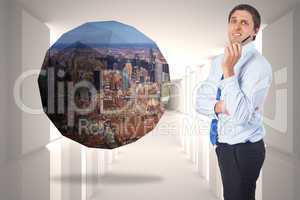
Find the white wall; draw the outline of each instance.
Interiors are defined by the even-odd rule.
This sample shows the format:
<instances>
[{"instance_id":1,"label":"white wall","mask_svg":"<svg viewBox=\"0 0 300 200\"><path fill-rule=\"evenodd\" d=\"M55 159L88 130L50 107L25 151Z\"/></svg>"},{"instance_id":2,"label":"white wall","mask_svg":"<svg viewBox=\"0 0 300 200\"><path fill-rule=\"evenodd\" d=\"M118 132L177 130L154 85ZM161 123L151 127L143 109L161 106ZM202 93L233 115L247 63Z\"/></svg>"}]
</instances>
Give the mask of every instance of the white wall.
<instances>
[{"instance_id":1,"label":"white wall","mask_svg":"<svg viewBox=\"0 0 300 200\"><path fill-rule=\"evenodd\" d=\"M6 124L1 124L0 145L0 158L5 152L7 160L5 167L12 172L4 175L0 180L1 190L1 198L9 200L20 199L32 199L32 195L38 196L41 199L45 199L43 195L49 196L49 165L49 160L50 156L47 150L41 150L41 157L37 158L37 154L32 154L32 159L24 159L21 161L17 160L26 153L32 152L48 143L49 131L49 125L43 121L43 117L34 116L23 113L21 109L16 105L13 93L15 81L23 72L31 67L40 68L44 52L49 43L49 32L45 26L32 17L22 7L17 0L10 0L5 7L5 1L1 1L0 6L0 23L1 27L0 34L0 49L1 81L1 98L0 102L1 110L1 122ZM24 95L21 95L34 106L40 104L37 99L38 91L36 86L37 82L31 76L21 88ZM7 30L7 37L4 36L2 30ZM2 98L8 96L5 105ZM31 168L32 164L35 164L37 168ZM1 49L6 45L5 52ZM8 62L5 67L3 62ZM3 132L7 133L6 138ZM1 169L1 173L6 171ZM39 176L35 176L38 171ZM9 165L14 162L13 166ZM2 91L4 87L5 92ZM27 183L31 180L30 184Z\"/></svg>"},{"instance_id":2,"label":"white wall","mask_svg":"<svg viewBox=\"0 0 300 200\"><path fill-rule=\"evenodd\" d=\"M30 70L40 70L47 50L49 48L50 40L50 31L46 25L30 15L30 14L23 10L22 13L22 71L26 72ZM49 139L50 131L50 122L45 114L31 114L23 111L22 116L22 154L27 153L36 149L44 146L48 143ZM22 87L22 98L25 105L35 109L41 109L41 103L39 91L37 81L37 76L31 76L23 82Z\"/></svg>"},{"instance_id":3,"label":"white wall","mask_svg":"<svg viewBox=\"0 0 300 200\"><path fill-rule=\"evenodd\" d=\"M9 100L7 106L8 111L7 116L9 129L8 131L7 152L9 159L15 158L20 155L21 149L21 124L22 126L21 117L22 115L20 109L16 105L14 101L13 92L14 83L18 76L21 72L22 67L21 62L21 30L22 26L21 23L21 19L22 10L19 4L14 0L9 2L9 10L8 14L9 20L9 36L8 40L9 44L8 51L8 64L9 64L7 76L8 76L8 98Z\"/></svg>"},{"instance_id":4,"label":"white wall","mask_svg":"<svg viewBox=\"0 0 300 200\"><path fill-rule=\"evenodd\" d=\"M266 142L268 146L267 151L262 183L263 193L263 199L279 200L284 199L294 200L299 199L300 192L298 188L300 187L299 175L300 160L299 113L299 85L300 45L298 36L300 32L300 4L292 10L269 25L263 33L263 55L271 62L273 69L273 84L265 108L265 119L267 135L266 136Z\"/></svg>"},{"instance_id":5,"label":"white wall","mask_svg":"<svg viewBox=\"0 0 300 200\"><path fill-rule=\"evenodd\" d=\"M0 128L1 126L0 133L0 169L2 169L2 165L6 162L7 158L7 151L6 153L7 145L7 135L8 131L7 118L7 89L8 91L7 84L7 75L8 71L7 62L7 39L8 33L7 29L8 25L8 20L7 16L8 12L7 13L8 7L8 1L6 0L1 0L0 3L0 59L0 70L1 68L0 77ZM5 180L6 179L6 175L4 171L0 170L0 189L0 194L4 194L6 190L6 183L2 181L1 180Z\"/></svg>"},{"instance_id":6,"label":"white wall","mask_svg":"<svg viewBox=\"0 0 300 200\"><path fill-rule=\"evenodd\" d=\"M300 136L299 132L300 128L299 118L300 114L300 108L299 104L300 100L299 88L300 82L299 75L300 77L300 55L300 43L299 39L300 29L300 4L297 5L299 6L295 9L294 18L294 23L293 34L294 42L293 40L294 46L294 50L293 54L294 58L293 78L293 83L294 81L293 88L293 108L291 113L293 114L293 118L294 144L294 151L297 159L300 160Z\"/></svg>"},{"instance_id":7,"label":"white wall","mask_svg":"<svg viewBox=\"0 0 300 200\"><path fill-rule=\"evenodd\" d=\"M40 69L47 49L49 47L50 39L49 31L45 24L40 22L23 9L21 5L16 1L14 0L10 1L9 18L9 51L8 60L9 64L8 77L8 86L9 98L7 109L8 107L9 112L7 112L9 130L7 146L8 158L13 159L18 158L26 153L31 152L46 145L48 143L50 130L49 129L49 122L44 115L33 115L22 111L20 107L15 103L14 92L15 81L20 77L23 72L26 72L31 69ZM19 94L24 104L32 108L40 108L41 104L37 84L37 76L30 76L21 85Z\"/></svg>"},{"instance_id":8,"label":"white wall","mask_svg":"<svg viewBox=\"0 0 300 200\"><path fill-rule=\"evenodd\" d=\"M1 126L0 133L0 166L5 162L6 158L6 154L7 142L6 144L7 138L8 127L7 124L7 89L8 91L7 84L7 75L8 71L7 58L7 46L8 48L7 39L8 33L7 29L8 25L8 18L7 16L8 4L7 0L1 0L0 3L0 28L1 26L0 33L0 67L1 71L0 76L0 92L1 96L0 97L0 128Z\"/></svg>"},{"instance_id":9,"label":"white wall","mask_svg":"<svg viewBox=\"0 0 300 200\"><path fill-rule=\"evenodd\" d=\"M292 76L293 72L293 19L294 13L290 12L265 28L263 32L263 54L272 65L273 75L273 81L264 109L264 121L266 125L266 143L286 153L293 153L293 113L293 78Z\"/></svg>"}]
</instances>

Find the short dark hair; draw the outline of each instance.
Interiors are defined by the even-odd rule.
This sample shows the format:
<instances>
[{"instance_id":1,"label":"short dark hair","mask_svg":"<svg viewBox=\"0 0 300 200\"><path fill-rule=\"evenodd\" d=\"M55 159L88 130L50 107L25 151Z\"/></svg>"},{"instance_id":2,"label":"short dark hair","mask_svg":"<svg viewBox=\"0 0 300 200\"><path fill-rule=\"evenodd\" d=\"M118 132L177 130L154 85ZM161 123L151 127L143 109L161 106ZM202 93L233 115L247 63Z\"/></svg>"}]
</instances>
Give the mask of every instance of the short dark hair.
<instances>
[{"instance_id":1,"label":"short dark hair","mask_svg":"<svg viewBox=\"0 0 300 200\"><path fill-rule=\"evenodd\" d=\"M261 24L261 17L257 9L250 5L246 4L242 4L235 6L230 12L228 18L228 24L230 21L230 19L233 13L238 10L243 10L247 11L251 14L254 24L254 30L259 29ZM253 39L254 41L255 39L255 35Z\"/></svg>"}]
</instances>

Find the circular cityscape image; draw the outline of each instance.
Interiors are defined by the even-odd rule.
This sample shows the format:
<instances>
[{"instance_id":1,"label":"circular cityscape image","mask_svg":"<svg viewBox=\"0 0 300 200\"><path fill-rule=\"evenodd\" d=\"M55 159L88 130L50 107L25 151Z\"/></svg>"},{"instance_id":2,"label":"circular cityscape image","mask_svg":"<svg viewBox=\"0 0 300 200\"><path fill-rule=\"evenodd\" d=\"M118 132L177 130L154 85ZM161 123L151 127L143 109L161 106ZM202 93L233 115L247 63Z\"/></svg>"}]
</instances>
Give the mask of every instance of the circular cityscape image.
<instances>
[{"instance_id":1,"label":"circular cityscape image","mask_svg":"<svg viewBox=\"0 0 300 200\"><path fill-rule=\"evenodd\" d=\"M62 35L55 44L50 47L46 54L38 79L39 88L44 111L63 136L67 137L88 147L108 149L116 148L134 142L154 129L164 112L170 97L170 81L169 66L155 42L133 27L116 21L104 21L102 22L88 22Z\"/></svg>"}]
</instances>

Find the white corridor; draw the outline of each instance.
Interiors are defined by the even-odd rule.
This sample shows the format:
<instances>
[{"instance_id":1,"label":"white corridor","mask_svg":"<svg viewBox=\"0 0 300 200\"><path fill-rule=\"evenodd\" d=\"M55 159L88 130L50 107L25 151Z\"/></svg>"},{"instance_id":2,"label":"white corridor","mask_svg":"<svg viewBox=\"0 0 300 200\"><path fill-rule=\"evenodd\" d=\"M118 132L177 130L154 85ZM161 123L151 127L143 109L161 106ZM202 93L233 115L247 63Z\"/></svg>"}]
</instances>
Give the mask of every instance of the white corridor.
<instances>
[{"instance_id":1,"label":"white corridor","mask_svg":"<svg viewBox=\"0 0 300 200\"><path fill-rule=\"evenodd\" d=\"M153 131L136 142L114 150L107 150L86 148L66 138L61 138L47 145L47 147L25 156L18 161L13 161L6 165L0 180L10 180L9 186L20 187L20 191L10 187L2 193L1 200L11 199L76 200L81 200L102 199L109 200L128 199L151 200L155 199L160 200L170 199L187 200L212 200L216 199L213 194L209 189L208 181L201 175L199 168L199 161L191 156L192 152L186 148L183 148L179 132L184 130L182 126L182 115L172 111L166 111L159 123Z\"/></svg>"}]
</instances>

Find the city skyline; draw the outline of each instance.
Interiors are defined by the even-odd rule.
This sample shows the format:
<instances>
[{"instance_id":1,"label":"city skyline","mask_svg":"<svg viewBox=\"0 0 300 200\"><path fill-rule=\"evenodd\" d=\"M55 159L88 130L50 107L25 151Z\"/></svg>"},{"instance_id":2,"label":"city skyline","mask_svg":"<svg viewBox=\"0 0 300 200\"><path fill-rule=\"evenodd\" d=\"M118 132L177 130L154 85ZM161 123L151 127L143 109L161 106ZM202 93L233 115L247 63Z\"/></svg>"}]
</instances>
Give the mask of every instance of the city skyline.
<instances>
[{"instance_id":1,"label":"city skyline","mask_svg":"<svg viewBox=\"0 0 300 200\"><path fill-rule=\"evenodd\" d=\"M115 22L99 22L95 23L87 23L63 35L47 52L38 81L44 110L49 118L63 135L88 147L112 149L135 141L151 131L157 124L164 112L165 100L169 94L164 86L170 81L169 66L156 44L142 33L135 33L134 36L139 35L138 39L127 35L138 30ZM118 42L108 45L99 42L109 42L108 38L114 35L102 29L106 26L112 26L111 30L120 35L124 34L122 48ZM98 39L94 46L89 43L101 34L103 38ZM144 43L132 43L137 42L149 42L143 48ZM116 32L125 27L125 31ZM96 27L101 30L95 31Z\"/></svg>"}]
</instances>

